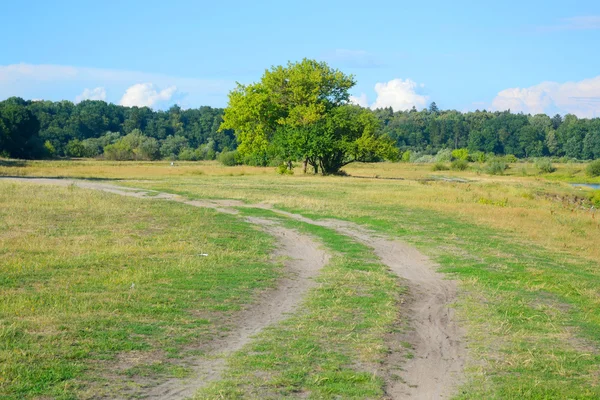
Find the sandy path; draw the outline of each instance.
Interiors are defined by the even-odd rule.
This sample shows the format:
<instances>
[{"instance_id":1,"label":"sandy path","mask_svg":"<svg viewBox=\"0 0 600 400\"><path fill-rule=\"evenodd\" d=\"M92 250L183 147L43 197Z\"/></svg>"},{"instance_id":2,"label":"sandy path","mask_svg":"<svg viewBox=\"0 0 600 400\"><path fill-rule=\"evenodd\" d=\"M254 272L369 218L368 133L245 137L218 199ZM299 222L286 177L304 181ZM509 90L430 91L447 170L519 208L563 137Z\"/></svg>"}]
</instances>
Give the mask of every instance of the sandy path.
<instances>
[{"instance_id":1,"label":"sandy path","mask_svg":"<svg viewBox=\"0 0 600 400\"><path fill-rule=\"evenodd\" d=\"M453 310L449 306L456 299L456 282L444 279L443 275L435 271L435 266L424 255L405 243L382 237L356 224L338 220L313 220L300 215L275 209L266 204L249 205L237 200L212 200L190 201L176 195L161 194L151 197L173 200L200 207L209 207L223 212L238 213L233 207L251 207L267 209L289 218L315 225L326 227L353 238L373 249L378 257L396 274L403 279L408 287L410 300L406 303L410 311L403 310L403 318L408 320L410 329L400 335L396 335L389 340L390 353L382 372L386 379L386 395L392 399L446 399L451 397L463 380L463 372L466 354L462 331L457 323ZM146 197L146 191L101 183L48 179L22 179L29 182L61 184L65 186L71 185L137 197ZM289 254L299 250L296 260L307 253L318 254L316 244L307 242L302 249L292 249L293 243L286 243L282 237L290 238L298 234L280 227L266 226L267 220L251 219L248 221L261 225L281 241L283 252ZM244 345L253 333L244 334L242 329L229 340L234 351ZM411 343L414 357L408 361L400 347L401 340ZM222 368L223 358L220 365L210 360L210 366L199 365L199 371L208 369L210 378L211 368L218 373ZM259 322L259 327L264 327L279 320ZM298 302L307 288L299 288ZM239 322L243 324L256 317L249 316ZM324 264L327 257L322 253L319 257ZM305 264L316 263L316 259ZM287 311L279 311L281 316ZM394 379L396 374L402 379ZM307 267L298 266L299 270Z\"/></svg>"},{"instance_id":2,"label":"sandy path","mask_svg":"<svg viewBox=\"0 0 600 400\"><path fill-rule=\"evenodd\" d=\"M317 284L314 280L323 266L327 264L330 256L309 236L301 234L294 230L282 227L272 220L250 217L246 221L258 226L276 239L277 248L273 256L277 258L284 257L285 277L279 280L277 288L265 291L256 303L238 313L229 324L234 328L222 336L211 340L207 358L192 360L187 366L193 370L192 376L186 379L169 379L141 394L142 397L152 399L183 399L193 396L196 391L211 382L219 379L225 367L227 357L240 349L265 328L285 319L287 315L295 310L309 289ZM148 196L147 191L94 182L60 179L30 178L0 178L0 179L61 186L71 186L102 191L130 197L170 200L198 207L206 207L229 213L236 214L236 210L214 203L202 201L190 201L176 195L161 193L156 196Z\"/></svg>"},{"instance_id":3,"label":"sandy path","mask_svg":"<svg viewBox=\"0 0 600 400\"><path fill-rule=\"evenodd\" d=\"M466 348L463 338L464 334L455 317L453 309L449 307L456 299L457 285L455 281L444 279L444 275L435 271L435 266L428 258L413 247L401 241L387 239L354 223L338 220L312 220L301 215L275 209L265 204L248 206L269 209L286 217L310 224L331 228L372 248L384 264L407 283L410 299L407 303L410 312L402 317L409 319L410 330L391 339L389 344L391 352L385 364L386 394L390 399L447 399L456 394L456 389L463 381L463 373L466 355ZM410 342L415 356L408 361L400 349L402 341ZM398 375L402 379L396 379L393 375Z\"/></svg>"}]
</instances>

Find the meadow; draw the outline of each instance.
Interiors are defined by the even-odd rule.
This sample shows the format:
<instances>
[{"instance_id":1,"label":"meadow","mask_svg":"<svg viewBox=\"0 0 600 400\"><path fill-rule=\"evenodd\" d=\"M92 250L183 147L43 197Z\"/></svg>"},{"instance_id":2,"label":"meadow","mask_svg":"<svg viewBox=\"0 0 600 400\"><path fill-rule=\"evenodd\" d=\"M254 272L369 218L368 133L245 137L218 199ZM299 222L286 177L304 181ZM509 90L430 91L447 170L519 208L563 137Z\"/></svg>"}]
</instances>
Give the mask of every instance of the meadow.
<instances>
[{"instance_id":1,"label":"meadow","mask_svg":"<svg viewBox=\"0 0 600 400\"><path fill-rule=\"evenodd\" d=\"M591 191L569 183L600 183L584 175L585 164L559 164L553 174L540 174L532 163L516 163L502 176L488 175L476 167L467 171L432 171L431 165L394 163L352 164L344 169L350 176L277 175L273 168L224 167L214 163L79 161L3 161L0 166L2 176L78 178L179 195L192 200L231 199L263 204L317 220L335 218L360 224L383 235L410 243L437 262L441 271L459 282L458 298L453 306L465 331L468 354L465 380L457 390L456 399L599 398L600 274L598 270L600 221ZM179 204L143 199L125 199L72 187L60 188L0 181L2 300L0 309L1 369L0 393L10 398L84 398L117 390L126 394L167 376L185 376L189 372L179 360L202 355L202 346L217 332L228 330L227 319L276 284L281 274L280 264L269 259L273 239L233 216ZM288 319L260 333L252 343L230 357L223 376L198 392L197 398L383 398L387 381L376 372L387 357L386 336L406 323L403 299L407 294L404 282L395 278L368 248L341 234L288 219L269 211L238 208L242 214L267 217L317 238L333 256L302 304ZM198 253L219 254L201 258ZM404 356L411 357L409 345Z\"/></svg>"}]
</instances>

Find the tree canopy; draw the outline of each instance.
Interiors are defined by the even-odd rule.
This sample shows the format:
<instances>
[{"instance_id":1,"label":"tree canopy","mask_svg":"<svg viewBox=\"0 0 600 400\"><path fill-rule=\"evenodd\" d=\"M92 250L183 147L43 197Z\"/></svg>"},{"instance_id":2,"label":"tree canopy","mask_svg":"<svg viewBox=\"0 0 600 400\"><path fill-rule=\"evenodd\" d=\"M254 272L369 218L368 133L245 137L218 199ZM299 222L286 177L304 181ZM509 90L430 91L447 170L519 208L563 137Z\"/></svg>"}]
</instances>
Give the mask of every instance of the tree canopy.
<instances>
[{"instance_id":1,"label":"tree canopy","mask_svg":"<svg viewBox=\"0 0 600 400\"><path fill-rule=\"evenodd\" d=\"M229 104L224 113L221 129L234 129L239 145L238 150L244 156L266 162L275 156L291 167L293 161L301 160L324 174L337 173L342 166L354 161L367 161L387 157L393 157L396 153L392 140L379 134L377 118L367 110L348 104L350 90L355 84L354 78L330 67L326 63L305 59L300 62L274 67L264 73L260 82L248 85L239 85L229 94Z\"/></svg>"}]
</instances>

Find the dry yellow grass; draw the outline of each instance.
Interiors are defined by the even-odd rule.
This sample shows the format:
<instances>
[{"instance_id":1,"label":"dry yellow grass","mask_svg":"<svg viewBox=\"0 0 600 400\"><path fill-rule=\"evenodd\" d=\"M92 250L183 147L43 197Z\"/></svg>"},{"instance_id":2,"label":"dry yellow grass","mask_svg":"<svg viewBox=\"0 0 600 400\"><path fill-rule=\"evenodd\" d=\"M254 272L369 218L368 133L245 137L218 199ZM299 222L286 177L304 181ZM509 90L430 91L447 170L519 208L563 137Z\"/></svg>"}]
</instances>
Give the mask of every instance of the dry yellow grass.
<instances>
[{"instance_id":1,"label":"dry yellow grass","mask_svg":"<svg viewBox=\"0 0 600 400\"><path fill-rule=\"evenodd\" d=\"M533 164L515 163L505 176L492 176L474 171L452 171L432 172L429 164L378 163L374 164L353 163L344 169L352 176L391 178L397 179L359 179L344 177L325 177L301 174L299 170L292 176L277 176L274 169L244 166L225 167L215 162L176 162L174 166L167 162L112 162L80 160L76 161L39 161L13 166L0 166L0 175L68 177L115 179L127 180L122 184L180 191L202 197L240 199L246 201L263 201L286 207L324 212L333 211L339 216L358 217L364 214L364 204L392 207L396 206L436 211L480 224L508 231L551 249L564 251L600 260L600 246L596 246L600 229L600 217L596 211L584 208L570 202L575 196L586 197L582 191L560 181L561 178L573 180L584 179L584 164L559 164L553 181L537 175ZM465 183L431 180L430 179L461 178L471 182Z\"/></svg>"}]
</instances>

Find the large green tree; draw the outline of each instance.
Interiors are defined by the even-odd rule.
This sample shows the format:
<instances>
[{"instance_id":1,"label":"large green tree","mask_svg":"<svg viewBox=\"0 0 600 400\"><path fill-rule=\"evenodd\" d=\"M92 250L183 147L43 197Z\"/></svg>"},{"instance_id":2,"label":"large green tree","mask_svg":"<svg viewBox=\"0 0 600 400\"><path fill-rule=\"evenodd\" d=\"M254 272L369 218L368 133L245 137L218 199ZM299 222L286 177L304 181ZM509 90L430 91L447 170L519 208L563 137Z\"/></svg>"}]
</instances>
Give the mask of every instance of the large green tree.
<instances>
[{"instance_id":1,"label":"large green tree","mask_svg":"<svg viewBox=\"0 0 600 400\"><path fill-rule=\"evenodd\" d=\"M267 162L270 158L277 157L290 166L292 161L300 160L313 166L315 172L320 171L324 174L337 173L342 166L354 161L361 161L381 157L393 157L395 152L392 141L380 135L377 120L371 112L348 104L350 90L355 84L354 78L330 67L326 63L305 59L300 62L274 67L264 73L260 82L248 85L240 85L230 93L228 106L225 110L220 130L230 129L234 130L239 143L238 149L242 155Z\"/></svg>"}]
</instances>

